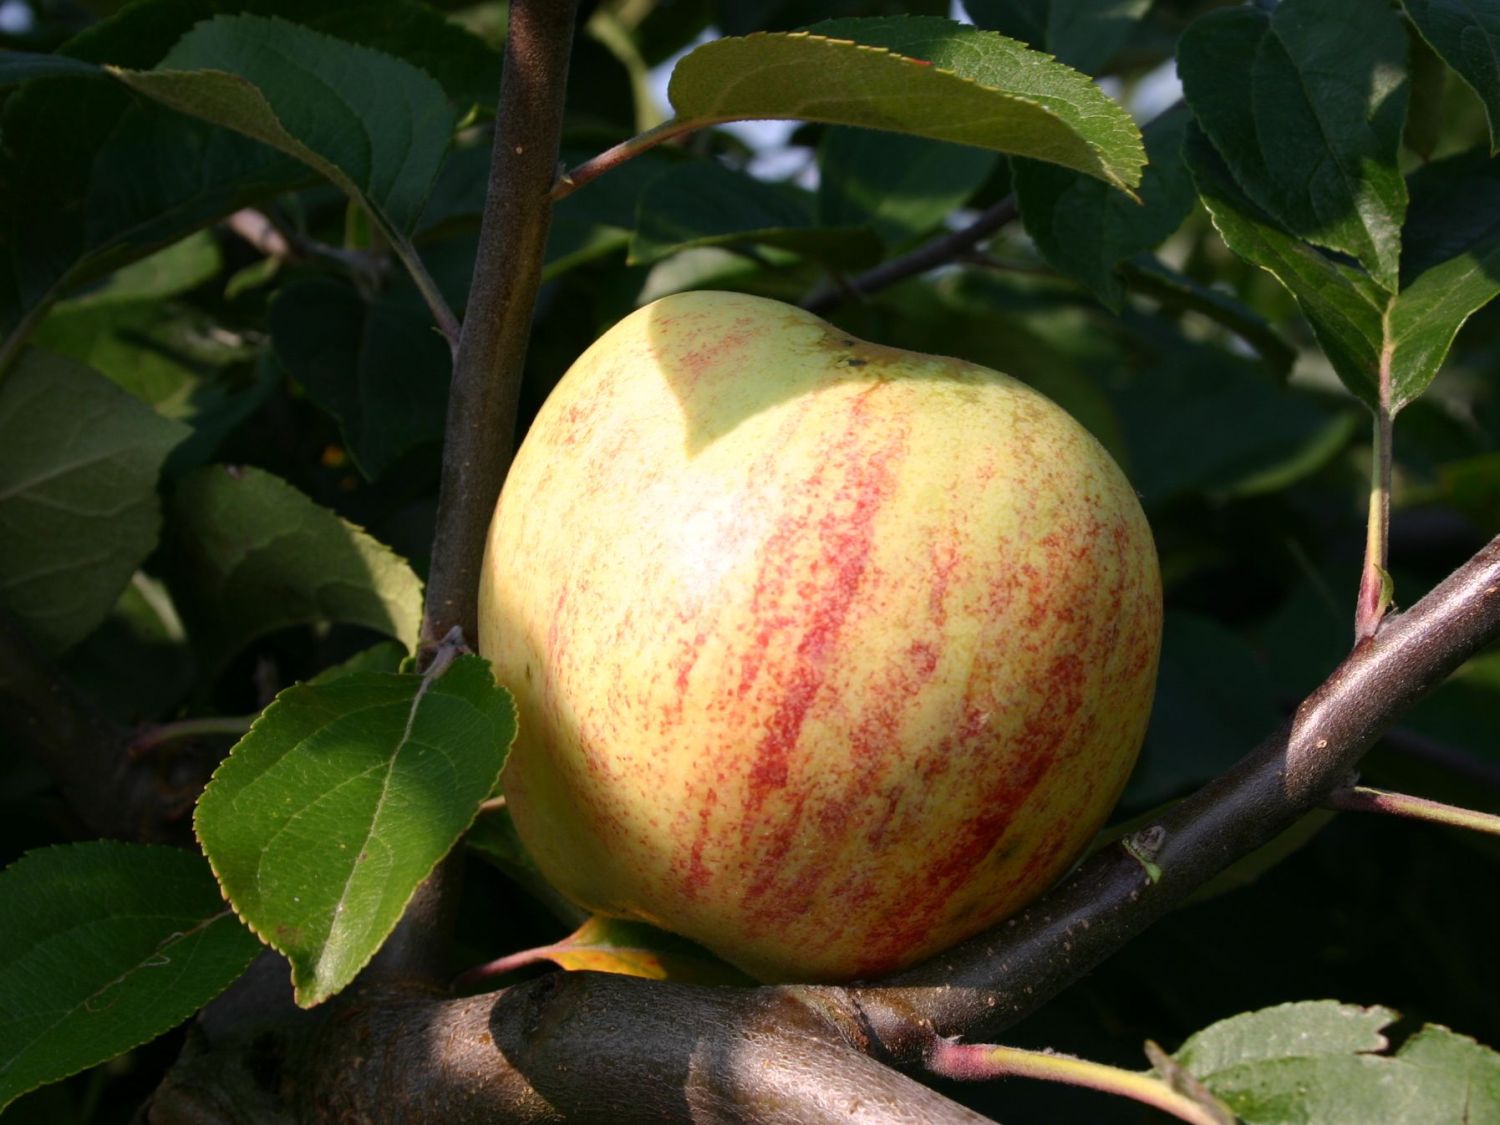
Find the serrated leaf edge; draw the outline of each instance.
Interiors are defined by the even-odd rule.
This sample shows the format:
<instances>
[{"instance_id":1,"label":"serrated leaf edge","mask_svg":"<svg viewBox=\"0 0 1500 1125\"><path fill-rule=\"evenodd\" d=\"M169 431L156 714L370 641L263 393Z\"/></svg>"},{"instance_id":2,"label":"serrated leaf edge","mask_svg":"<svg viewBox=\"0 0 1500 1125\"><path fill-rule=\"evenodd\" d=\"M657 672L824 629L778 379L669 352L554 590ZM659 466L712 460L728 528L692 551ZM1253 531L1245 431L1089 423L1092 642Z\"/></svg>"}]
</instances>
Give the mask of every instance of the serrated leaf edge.
<instances>
[{"instance_id":1,"label":"serrated leaf edge","mask_svg":"<svg viewBox=\"0 0 1500 1125\"><path fill-rule=\"evenodd\" d=\"M90 841L82 841L49 845L28 850L20 857L4 868L0 872L9 870L29 857L34 855L67 851L92 850L101 844L108 845L112 851L147 849L153 851L180 853L182 849L164 845L145 843L131 843L115 840L101 839ZM86 1063L52 1078L40 1080L31 1085L16 1090L11 1098L0 1101L0 1112L25 1095L43 1087L61 1081L99 1065L107 1059ZM197 930L205 928L212 923L233 913L232 905L225 901L229 909L219 911L203 919L189 930L168 935L168 941L174 937L183 938ZM152 1041L171 1030L170 1027L139 1039L135 1039L121 1050L120 1054ZM144 961L134 968L120 974L91 995L96 996L117 984L144 965ZM205 1001L205 1005L220 995L239 978L229 980ZM224 892L217 882L217 873L214 880L222 900ZM76 1007L66 1012L63 1019L77 1011ZM9 1068L7 1063L6 1067L0 1068L0 1077ZM45 1029L49 1031L56 1027L55 1023ZM160 943L154 952L160 952ZM183 1019L192 1018L190 1014ZM87 999L82 1003L87 1006Z\"/></svg>"},{"instance_id":2,"label":"serrated leaf edge","mask_svg":"<svg viewBox=\"0 0 1500 1125\"><path fill-rule=\"evenodd\" d=\"M725 37L703 44L698 50L731 40L746 41L771 38L778 41L799 40L822 43L842 49L851 46L866 53L884 55L919 68L926 72L940 74L1020 105L1033 107L1078 137L1088 148L1098 169L1096 176L1139 202L1135 189L1141 183L1141 171L1147 163L1144 148L1137 128L1129 139L1132 150L1130 161L1134 163L1134 180L1124 178L1098 156L1098 147L1053 110L1037 99L988 85L927 60L921 60L886 47L806 31L772 32L761 31L742 36ZM998 33L980 31L1011 43L1034 55L1071 70L1052 55ZM738 115L685 117L679 120L715 124L745 119ZM1124 109L1095 86L1097 94L1125 114ZM816 120L800 116L768 119ZM1082 72L1072 71L1086 79Z\"/></svg>"},{"instance_id":3,"label":"serrated leaf edge","mask_svg":"<svg viewBox=\"0 0 1500 1125\"><path fill-rule=\"evenodd\" d=\"M203 794L207 793L243 742L250 739L286 692L306 686L322 689L334 685L348 686L350 681L368 679L424 679L420 673L361 672L343 676L322 684L299 681L284 690L264 708L212 773L194 809L193 822L194 837L213 874L221 896L242 924L265 945L280 955L288 962L295 1001L300 1008L312 1008L335 995L337 990L324 993L309 999L306 990L298 984L296 966L289 954L249 919L229 897L224 887L223 878L200 832L199 813ZM400 922L400 915L351 975L351 980L368 965ZM505 691L512 719L512 735L505 748L507 755L513 747L519 725L514 701L508 689L496 684L497 689ZM414 885L411 893L402 905L402 914L420 887L444 859L446 855L437 857L430 868ZM481 810L480 804L476 804L471 817L455 838L455 846L476 820ZM413 717L418 702L427 689L428 682L424 680L411 703Z\"/></svg>"}]
</instances>

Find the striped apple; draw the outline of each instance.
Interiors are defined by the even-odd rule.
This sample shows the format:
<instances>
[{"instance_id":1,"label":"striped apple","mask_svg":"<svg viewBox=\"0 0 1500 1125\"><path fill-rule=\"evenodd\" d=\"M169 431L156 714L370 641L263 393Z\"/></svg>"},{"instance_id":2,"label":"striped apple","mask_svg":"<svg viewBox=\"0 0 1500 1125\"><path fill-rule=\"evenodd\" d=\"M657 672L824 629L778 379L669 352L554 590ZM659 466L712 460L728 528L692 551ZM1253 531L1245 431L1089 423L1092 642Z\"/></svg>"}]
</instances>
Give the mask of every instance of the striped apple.
<instances>
[{"instance_id":1,"label":"striped apple","mask_svg":"<svg viewBox=\"0 0 1500 1125\"><path fill-rule=\"evenodd\" d=\"M547 400L518 453L492 521L480 593L480 649L518 700L519 731L503 787L519 834L548 879L588 910L647 921L691 938L762 980L836 980L880 975L935 953L1018 910L1070 865L1108 816L1139 750L1152 698L1161 632L1160 578L1151 534L1132 488L1105 450L1063 410L1015 379L965 362L865 343L796 308L748 295L698 291L665 298L622 320L579 359Z\"/></svg>"}]
</instances>

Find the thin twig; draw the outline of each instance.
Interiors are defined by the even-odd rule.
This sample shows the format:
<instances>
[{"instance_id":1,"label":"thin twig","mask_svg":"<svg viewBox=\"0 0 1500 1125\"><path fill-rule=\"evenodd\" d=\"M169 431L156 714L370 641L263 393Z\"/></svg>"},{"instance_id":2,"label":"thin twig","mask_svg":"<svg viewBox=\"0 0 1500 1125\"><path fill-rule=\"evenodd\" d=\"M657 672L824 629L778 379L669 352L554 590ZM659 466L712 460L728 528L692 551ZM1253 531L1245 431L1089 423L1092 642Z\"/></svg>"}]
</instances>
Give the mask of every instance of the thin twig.
<instances>
[{"instance_id":1,"label":"thin twig","mask_svg":"<svg viewBox=\"0 0 1500 1125\"><path fill-rule=\"evenodd\" d=\"M551 197L554 202L561 200L605 173L643 152L715 122L704 120L686 122L670 119L609 149L560 174L551 189Z\"/></svg>"},{"instance_id":2,"label":"thin twig","mask_svg":"<svg viewBox=\"0 0 1500 1125\"><path fill-rule=\"evenodd\" d=\"M430 310L438 329L447 341L456 366L461 330L461 325L416 249L405 236L397 234L390 238L392 248L405 267L415 286Z\"/></svg>"},{"instance_id":3,"label":"thin twig","mask_svg":"<svg viewBox=\"0 0 1500 1125\"><path fill-rule=\"evenodd\" d=\"M131 740L128 751L132 757L138 758L162 745L175 741L206 736L240 737L248 731L257 715L239 716L211 716L176 720L147 727Z\"/></svg>"},{"instance_id":4,"label":"thin twig","mask_svg":"<svg viewBox=\"0 0 1500 1125\"><path fill-rule=\"evenodd\" d=\"M821 315L834 308L848 295L871 293L953 261L1015 219L1019 213L1014 197L1008 196L984 210L973 222L963 228L943 234L907 253L899 256L845 281L842 285L830 287L814 294L802 302L802 308Z\"/></svg>"}]
</instances>

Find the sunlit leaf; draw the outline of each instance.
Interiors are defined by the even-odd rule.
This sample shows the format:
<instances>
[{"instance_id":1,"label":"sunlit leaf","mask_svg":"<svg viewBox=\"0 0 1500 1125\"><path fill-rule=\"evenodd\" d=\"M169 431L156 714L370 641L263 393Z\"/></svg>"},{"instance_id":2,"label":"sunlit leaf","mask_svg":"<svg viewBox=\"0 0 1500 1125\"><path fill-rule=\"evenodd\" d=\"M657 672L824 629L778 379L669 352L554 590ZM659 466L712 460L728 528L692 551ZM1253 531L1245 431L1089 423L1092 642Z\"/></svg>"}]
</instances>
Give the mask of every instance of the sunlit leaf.
<instances>
[{"instance_id":1,"label":"sunlit leaf","mask_svg":"<svg viewBox=\"0 0 1500 1125\"><path fill-rule=\"evenodd\" d=\"M1186 97L1197 120L1245 194L1284 229L1318 245L1348 254L1365 265L1376 283L1390 293L1396 290L1406 192L1397 161L1408 101L1406 32L1392 8L1381 0L1287 0L1270 10L1257 6L1238 6L1217 10L1192 22L1179 43L1178 66Z\"/></svg>"},{"instance_id":2,"label":"sunlit leaf","mask_svg":"<svg viewBox=\"0 0 1500 1125\"><path fill-rule=\"evenodd\" d=\"M481 802L494 788L515 730L510 695L495 685L486 661L462 656L438 676L359 672L283 690L217 771L198 804L194 825L225 894L247 925L290 960L298 1003L311 1006L340 990L363 968L395 926L413 893L471 822Z\"/></svg>"},{"instance_id":3,"label":"sunlit leaf","mask_svg":"<svg viewBox=\"0 0 1500 1125\"><path fill-rule=\"evenodd\" d=\"M1500 150L1497 140L1497 128L1500 124L1500 4L1493 0L1402 0L1403 7L1420 33L1445 62L1463 78L1481 99L1489 121L1492 153Z\"/></svg>"},{"instance_id":4,"label":"sunlit leaf","mask_svg":"<svg viewBox=\"0 0 1500 1125\"><path fill-rule=\"evenodd\" d=\"M1139 184L1144 155L1139 134L1127 114L1083 75L1003 36L932 17L894 17L829 21L803 32L758 34L717 40L699 47L675 66L668 93L679 122L706 124L756 118L802 119L909 133L1058 163L1127 190Z\"/></svg>"}]
</instances>

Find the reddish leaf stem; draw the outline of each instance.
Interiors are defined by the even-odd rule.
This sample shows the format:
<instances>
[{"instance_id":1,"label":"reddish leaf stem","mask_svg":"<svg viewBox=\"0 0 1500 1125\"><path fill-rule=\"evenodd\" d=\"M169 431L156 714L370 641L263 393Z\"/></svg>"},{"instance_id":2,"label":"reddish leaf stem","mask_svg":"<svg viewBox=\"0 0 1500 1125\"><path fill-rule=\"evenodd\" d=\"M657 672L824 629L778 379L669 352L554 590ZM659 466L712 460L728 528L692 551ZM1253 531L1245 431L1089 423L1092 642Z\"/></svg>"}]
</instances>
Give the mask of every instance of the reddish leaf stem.
<instances>
[{"instance_id":1,"label":"reddish leaf stem","mask_svg":"<svg viewBox=\"0 0 1500 1125\"><path fill-rule=\"evenodd\" d=\"M1330 807L1345 811L1375 812L1477 831L1500 836L1500 815L1486 813L1414 796L1361 786L1352 786L1332 792L1327 802Z\"/></svg>"},{"instance_id":2,"label":"reddish leaf stem","mask_svg":"<svg viewBox=\"0 0 1500 1125\"><path fill-rule=\"evenodd\" d=\"M555 202L564 198L600 176L645 151L716 122L703 120L687 122L670 119L621 143L560 174L551 190L551 199Z\"/></svg>"},{"instance_id":3,"label":"reddish leaf stem","mask_svg":"<svg viewBox=\"0 0 1500 1125\"><path fill-rule=\"evenodd\" d=\"M1057 1082L1133 1099L1195 1125L1233 1125L1234 1116L1221 1106L1205 1104L1177 1091L1153 1075L1110 1066L1062 1054L987 1044L963 1044L937 1037L927 1055L927 1066L936 1075L957 1080L982 1080L1015 1076Z\"/></svg>"}]
</instances>

